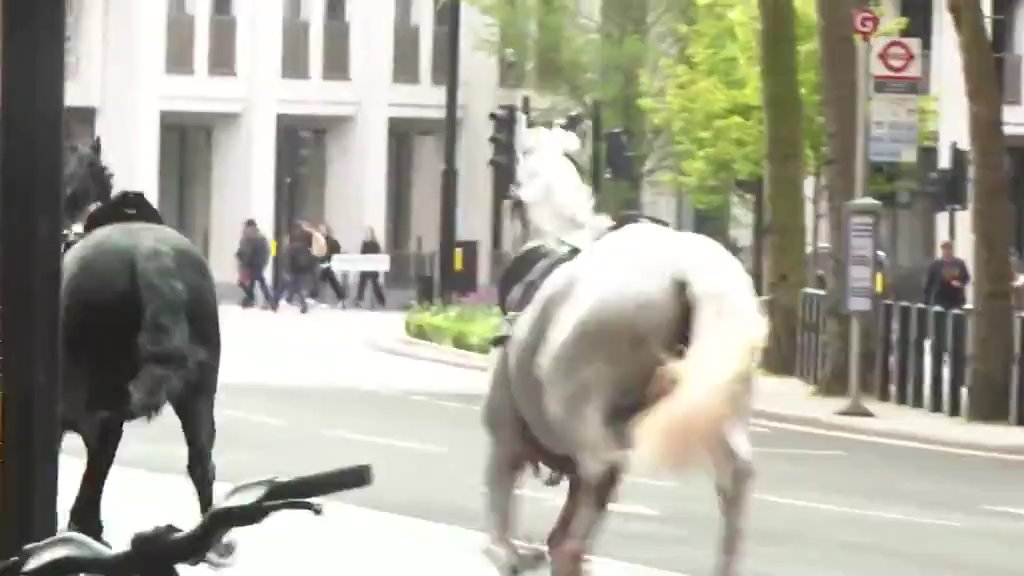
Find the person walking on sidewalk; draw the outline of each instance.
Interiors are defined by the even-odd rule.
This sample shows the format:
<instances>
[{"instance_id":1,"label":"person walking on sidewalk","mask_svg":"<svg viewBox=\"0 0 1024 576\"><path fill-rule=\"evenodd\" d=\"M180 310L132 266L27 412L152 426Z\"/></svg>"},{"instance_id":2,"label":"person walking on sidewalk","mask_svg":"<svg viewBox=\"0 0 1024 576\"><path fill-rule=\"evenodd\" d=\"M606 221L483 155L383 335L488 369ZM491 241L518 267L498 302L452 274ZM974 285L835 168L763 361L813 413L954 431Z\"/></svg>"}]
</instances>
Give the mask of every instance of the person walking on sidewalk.
<instances>
[{"instance_id":1,"label":"person walking on sidewalk","mask_svg":"<svg viewBox=\"0 0 1024 576\"><path fill-rule=\"evenodd\" d=\"M319 271L317 280L314 284L313 298L318 298L321 283L328 284L336 296L337 304L343 307L347 298L346 287L341 284L331 265L331 261L334 255L341 253L340 242L333 236L332 229L325 223L321 223L318 231L325 244L325 254L319 260Z\"/></svg>"},{"instance_id":2,"label":"person walking on sidewalk","mask_svg":"<svg viewBox=\"0 0 1024 576\"><path fill-rule=\"evenodd\" d=\"M255 287L259 286L266 306L276 309L276 303L264 276L264 272L270 256L270 246L268 240L259 229L254 219L249 218L245 221L239 246L235 256L238 262L240 275L240 285L245 295L241 304L244 309L256 305Z\"/></svg>"},{"instance_id":3,"label":"person walking on sidewalk","mask_svg":"<svg viewBox=\"0 0 1024 576\"><path fill-rule=\"evenodd\" d=\"M970 274L964 261L953 254L953 243L945 240L941 245L941 257L932 262L928 269L924 293L924 302L931 306L938 306L947 310L963 308L966 303L965 289L971 278Z\"/></svg>"},{"instance_id":4,"label":"person walking on sidewalk","mask_svg":"<svg viewBox=\"0 0 1024 576\"><path fill-rule=\"evenodd\" d=\"M362 306L363 298L367 283L371 284L374 294L376 304L383 308L386 304L386 301L384 293L380 285L379 278L379 272L374 271L370 272L360 272L359 276L356 299L357 306ZM368 227L360 249L360 254L378 254L382 253L382 249L376 237L373 227Z\"/></svg>"},{"instance_id":5,"label":"person walking on sidewalk","mask_svg":"<svg viewBox=\"0 0 1024 576\"><path fill-rule=\"evenodd\" d=\"M293 225L287 240L284 281L275 299L278 303L283 296L286 302L291 302L297 298L301 313L308 313L308 307L303 284L313 277L316 267L316 260L311 251L312 241L312 235L301 223L297 222Z\"/></svg>"}]
</instances>

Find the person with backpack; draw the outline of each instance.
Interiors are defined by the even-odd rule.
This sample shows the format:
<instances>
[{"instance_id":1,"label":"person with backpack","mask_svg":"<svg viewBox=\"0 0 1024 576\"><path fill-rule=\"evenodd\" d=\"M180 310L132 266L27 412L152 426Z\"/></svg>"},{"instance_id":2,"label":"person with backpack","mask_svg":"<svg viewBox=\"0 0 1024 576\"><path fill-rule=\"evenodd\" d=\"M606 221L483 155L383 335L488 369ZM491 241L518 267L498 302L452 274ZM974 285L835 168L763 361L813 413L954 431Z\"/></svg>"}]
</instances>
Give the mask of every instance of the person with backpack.
<instances>
[{"instance_id":1,"label":"person with backpack","mask_svg":"<svg viewBox=\"0 0 1024 576\"><path fill-rule=\"evenodd\" d=\"M286 241L283 281L275 299L275 307L283 296L286 302L291 302L297 297L300 312L304 314L309 311L303 284L311 279L315 272L316 266L316 259L312 252L313 236L307 227L300 222L295 222Z\"/></svg>"}]
</instances>

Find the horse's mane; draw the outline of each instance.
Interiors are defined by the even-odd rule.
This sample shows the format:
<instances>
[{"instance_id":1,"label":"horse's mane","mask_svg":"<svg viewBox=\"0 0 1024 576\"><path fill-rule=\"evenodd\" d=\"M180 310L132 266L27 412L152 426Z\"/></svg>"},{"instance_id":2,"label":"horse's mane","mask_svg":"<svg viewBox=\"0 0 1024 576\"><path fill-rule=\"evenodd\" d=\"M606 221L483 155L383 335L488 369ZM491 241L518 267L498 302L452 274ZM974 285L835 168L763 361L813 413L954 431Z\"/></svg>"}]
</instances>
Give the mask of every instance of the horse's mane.
<instances>
[{"instance_id":1,"label":"horse's mane","mask_svg":"<svg viewBox=\"0 0 1024 576\"><path fill-rule=\"evenodd\" d=\"M96 202L105 203L111 198L113 187L113 175L102 159L102 145L98 137L88 144L73 144L66 149L63 179L64 189L63 212L66 225L70 225L79 219L85 209Z\"/></svg>"}]
</instances>

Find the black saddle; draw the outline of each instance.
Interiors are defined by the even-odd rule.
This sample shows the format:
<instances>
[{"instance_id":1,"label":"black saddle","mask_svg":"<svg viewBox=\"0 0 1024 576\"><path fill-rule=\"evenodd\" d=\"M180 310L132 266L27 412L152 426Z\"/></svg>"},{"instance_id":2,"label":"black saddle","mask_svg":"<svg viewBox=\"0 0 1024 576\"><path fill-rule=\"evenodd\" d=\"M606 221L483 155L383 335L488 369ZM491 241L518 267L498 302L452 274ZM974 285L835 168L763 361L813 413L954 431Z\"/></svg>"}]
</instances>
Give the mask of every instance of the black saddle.
<instances>
[{"instance_id":1,"label":"black saddle","mask_svg":"<svg viewBox=\"0 0 1024 576\"><path fill-rule=\"evenodd\" d=\"M86 234L99 227L110 224L128 222L147 222L157 224L165 224L158 210L150 203L142 192L134 191L123 191L114 196L107 202L98 207L89 214L84 223L84 230Z\"/></svg>"},{"instance_id":2,"label":"black saddle","mask_svg":"<svg viewBox=\"0 0 1024 576\"><path fill-rule=\"evenodd\" d=\"M498 304L506 320L505 329L492 339L492 345L497 346L504 344L508 337L508 329L513 318L524 310L546 279L561 265L575 258L581 251L574 246L561 242L528 245L513 257L500 276L498 284ZM668 222L633 211L620 214L614 219L614 223L604 232L602 236L631 224L644 222L670 226Z\"/></svg>"}]
</instances>

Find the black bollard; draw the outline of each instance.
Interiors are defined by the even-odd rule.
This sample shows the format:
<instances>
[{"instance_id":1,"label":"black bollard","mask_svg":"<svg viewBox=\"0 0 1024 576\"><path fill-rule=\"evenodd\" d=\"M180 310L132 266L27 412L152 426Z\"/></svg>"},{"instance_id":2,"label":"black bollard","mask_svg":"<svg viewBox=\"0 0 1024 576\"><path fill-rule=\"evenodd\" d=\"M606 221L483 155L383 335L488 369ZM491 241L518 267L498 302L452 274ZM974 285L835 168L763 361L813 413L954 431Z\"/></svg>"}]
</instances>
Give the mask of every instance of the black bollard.
<instances>
[{"instance_id":1,"label":"black bollard","mask_svg":"<svg viewBox=\"0 0 1024 576\"><path fill-rule=\"evenodd\" d=\"M1010 409L1010 425L1024 425L1024 314L1018 313L1014 315L1013 332L1014 355L1011 376L1010 398L1011 402Z\"/></svg>"},{"instance_id":2,"label":"black bollard","mask_svg":"<svg viewBox=\"0 0 1024 576\"><path fill-rule=\"evenodd\" d=\"M911 330L913 311L912 303L900 302L897 307L896 327L894 331L896 367L895 372L895 403L904 405L908 403L910 386L911 346Z\"/></svg>"},{"instance_id":3,"label":"black bollard","mask_svg":"<svg viewBox=\"0 0 1024 576\"><path fill-rule=\"evenodd\" d=\"M876 360L875 381L876 395L879 401L890 401L890 390L892 366L895 302L885 300L879 308L878 313L879 319L878 342Z\"/></svg>"},{"instance_id":4,"label":"black bollard","mask_svg":"<svg viewBox=\"0 0 1024 576\"><path fill-rule=\"evenodd\" d=\"M961 416L961 393L966 379L967 357L968 359L967 348L969 344L967 337L968 323L972 321L972 315L962 310L957 310L950 313L949 317L947 334L949 365L949 375L947 391L947 403L945 412L950 416Z\"/></svg>"},{"instance_id":5,"label":"black bollard","mask_svg":"<svg viewBox=\"0 0 1024 576\"><path fill-rule=\"evenodd\" d=\"M928 386L929 392L928 411L933 412L941 412L943 405L944 375L944 365L947 349L947 335L948 313L945 309L934 307L928 311L928 335L930 342L930 370Z\"/></svg>"},{"instance_id":6,"label":"black bollard","mask_svg":"<svg viewBox=\"0 0 1024 576\"><path fill-rule=\"evenodd\" d=\"M910 385L908 399L908 405L919 408L924 406L923 392L925 383L924 372L924 342L927 338L928 324L928 307L923 304L914 304L913 309L911 326L910 375Z\"/></svg>"}]
</instances>

